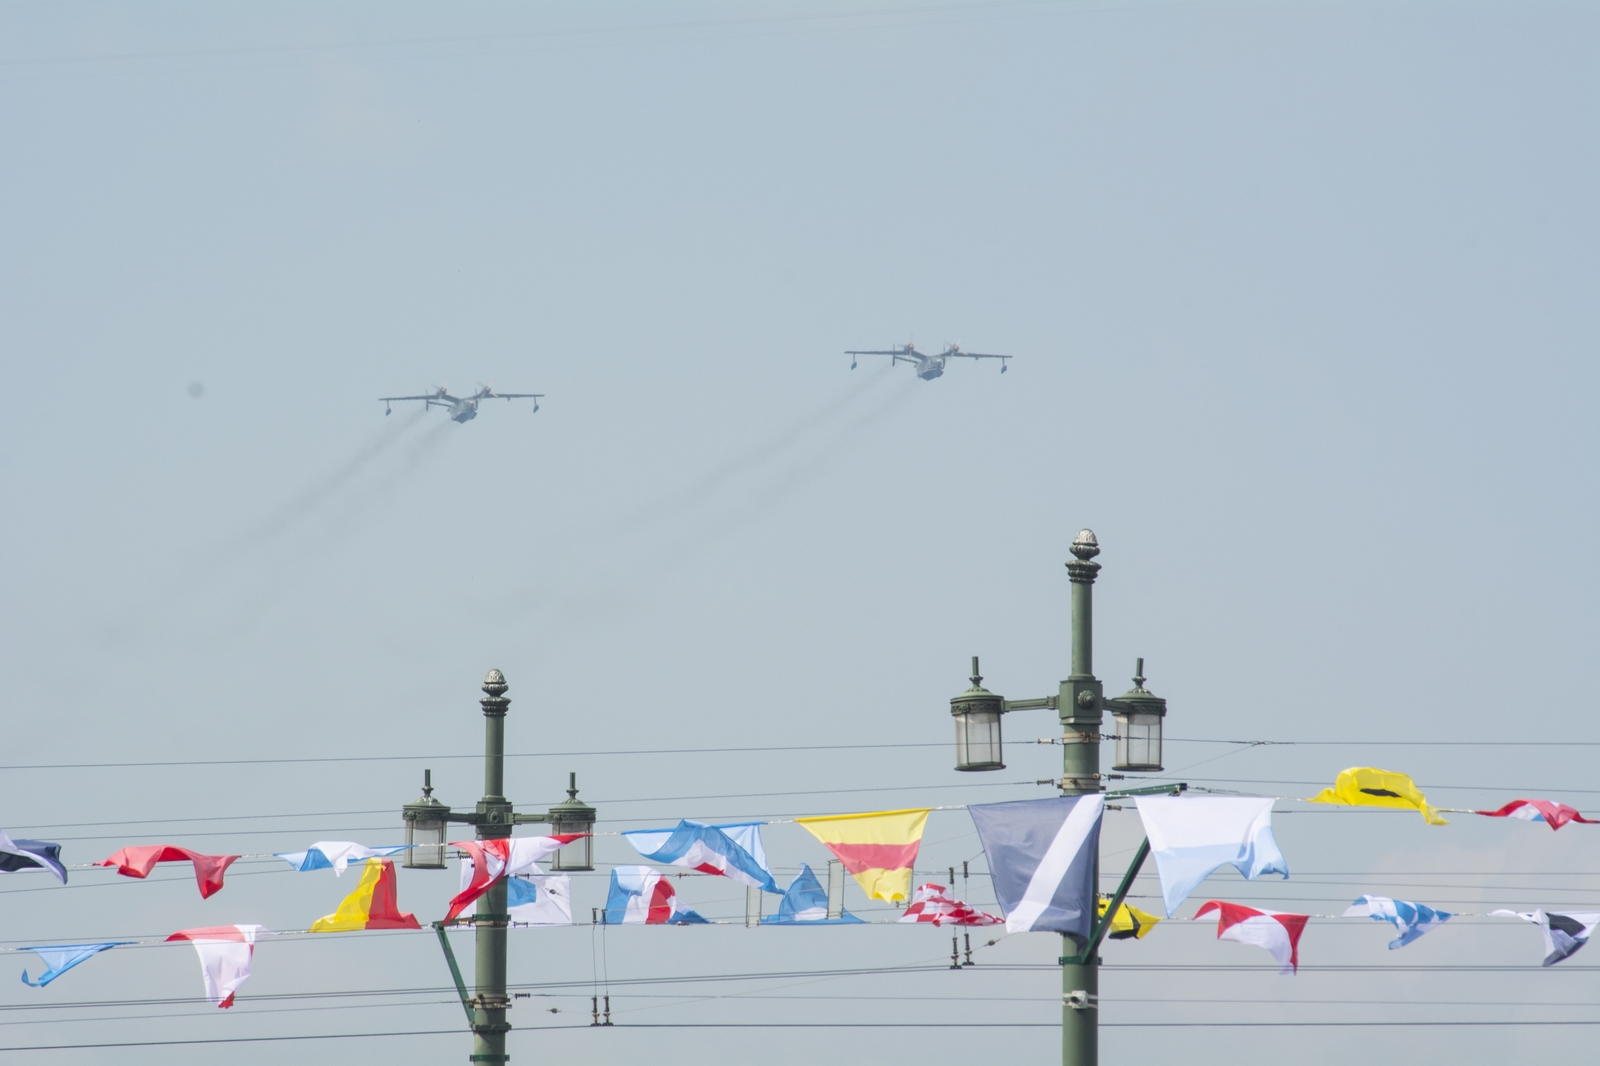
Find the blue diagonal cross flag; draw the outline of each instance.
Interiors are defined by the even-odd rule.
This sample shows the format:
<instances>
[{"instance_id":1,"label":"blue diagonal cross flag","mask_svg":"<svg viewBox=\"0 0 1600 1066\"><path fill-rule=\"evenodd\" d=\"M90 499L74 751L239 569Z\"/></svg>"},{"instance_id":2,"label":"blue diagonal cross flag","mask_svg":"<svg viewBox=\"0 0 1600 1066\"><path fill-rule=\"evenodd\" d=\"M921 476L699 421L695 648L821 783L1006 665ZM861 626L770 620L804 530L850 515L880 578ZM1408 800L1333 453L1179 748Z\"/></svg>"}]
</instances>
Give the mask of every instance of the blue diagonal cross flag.
<instances>
[{"instance_id":1,"label":"blue diagonal cross flag","mask_svg":"<svg viewBox=\"0 0 1600 1066\"><path fill-rule=\"evenodd\" d=\"M43 987L67 971L99 953L131 942L105 942L92 944L26 947L19 950L35 952L45 963L48 969L36 981L30 980L26 971L22 972L21 978L24 983L34 987Z\"/></svg>"},{"instance_id":2,"label":"blue diagonal cross flag","mask_svg":"<svg viewBox=\"0 0 1600 1066\"><path fill-rule=\"evenodd\" d=\"M1097 794L968 806L983 844L998 902L1007 917L1007 932L1050 931L1088 939L1096 913L1097 897L1094 873L1105 796Z\"/></svg>"}]
</instances>

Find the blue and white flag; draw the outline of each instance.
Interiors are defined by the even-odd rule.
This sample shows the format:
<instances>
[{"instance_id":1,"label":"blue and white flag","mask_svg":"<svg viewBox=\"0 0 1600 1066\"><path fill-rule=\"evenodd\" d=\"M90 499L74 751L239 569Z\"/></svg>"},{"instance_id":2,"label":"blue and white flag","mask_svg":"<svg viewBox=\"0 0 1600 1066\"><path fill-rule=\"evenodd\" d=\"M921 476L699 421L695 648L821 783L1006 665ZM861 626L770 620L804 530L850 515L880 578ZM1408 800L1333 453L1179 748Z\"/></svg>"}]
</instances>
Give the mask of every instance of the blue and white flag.
<instances>
[{"instance_id":1,"label":"blue and white flag","mask_svg":"<svg viewBox=\"0 0 1600 1066\"><path fill-rule=\"evenodd\" d=\"M809 866L802 863L800 871L783 896L776 914L761 918L761 924L780 925L863 924L861 919L842 910L839 918L828 918L828 900L826 892Z\"/></svg>"},{"instance_id":2,"label":"blue and white flag","mask_svg":"<svg viewBox=\"0 0 1600 1066\"><path fill-rule=\"evenodd\" d=\"M1288 866L1274 839L1271 827L1272 798L1198 797L1194 798L1139 796L1136 802L1160 877L1167 917L1171 917L1184 900L1213 872L1225 863L1233 865L1248 880L1271 872L1289 878Z\"/></svg>"},{"instance_id":3,"label":"blue and white flag","mask_svg":"<svg viewBox=\"0 0 1600 1066\"><path fill-rule=\"evenodd\" d=\"M606 924L709 924L703 917L679 901L670 880L658 871L646 866L618 866L612 870L605 914Z\"/></svg>"},{"instance_id":4,"label":"blue and white flag","mask_svg":"<svg viewBox=\"0 0 1600 1066\"><path fill-rule=\"evenodd\" d=\"M1514 916L1540 926L1543 934L1546 954L1542 966L1549 967L1574 954L1587 943L1600 920L1600 913L1564 913L1536 911L1528 913L1505 910L1490 911L1491 916Z\"/></svg>"},{"instance_id":5,"label":"blue and white flag","mask_svg":"<svg viewBox=\"0 0 1600 1066\"><path fill-rule=\"evenodd\" d=\"M1375 920L1390 922L1401 935L1389 943L1389 949L1394 950L1405 946L1452 918L1451 913L1436 910L1421 904L1378 896L1362 895L1343 913L1344 917L1370 917Z\"/></svg>"},{"instance_id":6,"label":"blue and white flag","mask_svg":"<svg viewBox=\"0 0 1600 1066\"><path fill-rule=\"evenodd\" d=\"M0 830L0 872L15 872L33 869L41 869L52 873L62 885L67 881L66 871L59 859L61 844L32 840L13 840Z\"/></svg>"},{"instance_id":7,"label":"blue and white flag","mask_svg":"<svg viewBox=\"0 0 1600 1066\"><path fill-rule=\"evenodd\" d=\"M18 950L36 953L48 967L37 980L30 980L25 969L20 977L24 983L34 987L44 987L67 971L99 953L131 942L106 942L90 944L24 947Z\"/></svg>"},{"instance_id":8,"label":"blue and white flag","mask_svg":"<svg viewBox=\"0 0 1600 1066\"><path fill-rule=\"evenodd\" d=\"M388 857L407 850L409 845L384 846L375 848L348 841L321 841L312 845L307 851L296 853L275 853L275 857L282 858L298 871L303 872L332 868L337 876L341 876L351 861L362 861L374 857Z\"/></svg>"},{"instance_id":9,"label":"blue and white flag","mask_svg":"<svg viewBox=\"0 0 1600 1066\"><path fill-rule=\"evenodd\" d=\"M562 875L515 875L507 879L507 907L511 924L515 926L548 926L573 924L570 894L570 876Z\"/></svg>"},{"instance_id":10,"label":"blue and white flag","mask_svg":"<svg viewBox=\"0 0 1600 1066\"><path fill-rule=\"evenodd\" d=\"M727 877L737 882L781 894L767 865L760 837L760 822L711 825L682 819L675 829L625 831L623 835L645 859L655 862L689 868L705 873Z\"/></svg>"},{"instance_id":11,"label":"blue and white flag","mask_svg":"<svg viewBox=\"0 0 1600 1066\"><path fill-rule=\"evenodd\" d=\"M975 805L968 808L985 850L997 900L1006 916L1007 932L1044 931L1067 933L1087 940L1096 914L1097 895L1094 874L1105 796L1093 795Z\"/></svg>"}]
</instances>

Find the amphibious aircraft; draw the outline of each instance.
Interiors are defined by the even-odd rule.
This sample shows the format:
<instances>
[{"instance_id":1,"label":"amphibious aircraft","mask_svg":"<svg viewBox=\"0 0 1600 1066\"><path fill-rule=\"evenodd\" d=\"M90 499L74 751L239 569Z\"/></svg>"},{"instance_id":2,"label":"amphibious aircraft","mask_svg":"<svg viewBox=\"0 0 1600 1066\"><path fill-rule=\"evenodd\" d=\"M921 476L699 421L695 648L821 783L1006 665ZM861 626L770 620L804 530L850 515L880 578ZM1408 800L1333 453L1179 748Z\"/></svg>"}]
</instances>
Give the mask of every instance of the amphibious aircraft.
<instances>
[{"instance_id":1,"label":"amphibious aircraft","mask_svg":"<svg viewBox=\"0 0 1600 1066\"><path fill-rule=\"evenodd\" d=\"M1012 356L984 353L963 352L957 344L948 344L943 351L936 355L929 355L916 350L911 342L890 350L865 350L847 351L852 357L851 370L857 367L856 357L862 355L891 355L893 364L903 361L913 365L916 375L921 379L930 381L942 375L947 361L952 358L997 359L1001 361L1001 373L1006 372L1007 362Z\"/></svg>"},{"instance_id":2,"label":"amphibious aircraft","mask_svg":"<svg viewBox=\"0 0 1600 1066\"><path fill-rule=\"evenodd\" d=\"M435 386L431 393L421 395L384 397L378 399L386 404L386 416L392 413L391 403L405 401L423 401L427 407L438 406L446 408L449 418L462 424L476 417L480 401L492 398L509 400L520 398L534 398L533 413L539 410L538 399L543 398L544 394L504 394L496 392L490 387L484 386L471 396L459 397L451 395L444 386Z\"/></svg>"}]
</instances>

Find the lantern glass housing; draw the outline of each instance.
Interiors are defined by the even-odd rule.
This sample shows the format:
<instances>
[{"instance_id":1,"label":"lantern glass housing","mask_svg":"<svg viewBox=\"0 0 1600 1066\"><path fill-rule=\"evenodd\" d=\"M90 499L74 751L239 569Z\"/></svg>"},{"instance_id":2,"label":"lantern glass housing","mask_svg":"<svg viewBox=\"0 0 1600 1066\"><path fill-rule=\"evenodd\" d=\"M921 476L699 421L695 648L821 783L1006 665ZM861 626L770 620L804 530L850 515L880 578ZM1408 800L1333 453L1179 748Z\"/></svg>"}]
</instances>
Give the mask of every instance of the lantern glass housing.
<instances>
[{"instance_id":1,"label":"lantern glass housing","mask_svg":"<svg viewBox=\"0 0 1600 1066\"><path fill-rule=\"evenodd\" d=\"M1151 772L1163 770L1162 757L1163 722L1166 711L1166 701L1145 690L1142 672L1143 659L1139 659L1135 679L1135 688L1113 702L1117 736L1114 769L1120 771Z\"/></svg>"},{"instance_id":2,"label":"lantern glass housing","mask_svg":"<svg viewBox=\"0 0 1600 1066\"><path fill-rule=\"evenodd\" d=\"M569 778L568 801L552 806L548 812L552 835L585 834L555 852L551 860L551 870L556 871L593 871L593 834L596 823L596 810L577 799L576 774L572 773Z\"/></svg>"},{"instance_id":3,"label":"lantern glass housing","mask_svg":"<svg viewBox=\"0 0 1600 1066\"><path fill-rule=\"evenodd\" d=\"M986 771L1003 769L1001 717L1005 710L1003 698L981 687L982 678L978 671L978 657L972 658L971 688L951 700L951 710L956 732L956 771Z\"/></svg>"},{"instance_id":4,"label":"lantern glass housing","mask_svg":"<svg viewBox=\"0 0 1600 1066\"><path fill-rule=\"evenodd\" d=\"M403 818L405 825L405 843L410 846L404 855L403 867L413 869L445 869L445 839L448 823L449 807L432 798L431 771L425 771L425 782L422 796L417 802L403 806Z\"/></svg>"}]
</instances>

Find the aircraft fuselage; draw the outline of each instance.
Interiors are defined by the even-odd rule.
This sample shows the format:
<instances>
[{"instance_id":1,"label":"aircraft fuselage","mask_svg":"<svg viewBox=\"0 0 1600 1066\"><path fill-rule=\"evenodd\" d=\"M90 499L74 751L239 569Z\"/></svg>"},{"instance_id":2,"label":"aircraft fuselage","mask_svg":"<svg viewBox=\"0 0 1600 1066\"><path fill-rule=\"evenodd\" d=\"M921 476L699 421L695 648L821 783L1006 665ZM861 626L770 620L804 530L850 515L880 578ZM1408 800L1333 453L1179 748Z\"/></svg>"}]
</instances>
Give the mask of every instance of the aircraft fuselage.
<instances>
[{"instance_id":1,"label":"aircraft fuselage","mask_svg":"<svg viewBox=\"0 0 1600 1066\"><path fill-rule=\"evenodd\" d=\"M450 406L449 415L452 420L462 424L476 417L477 411L476 405L468 402L463 402Z\"/></svg>"}]
</instances>

